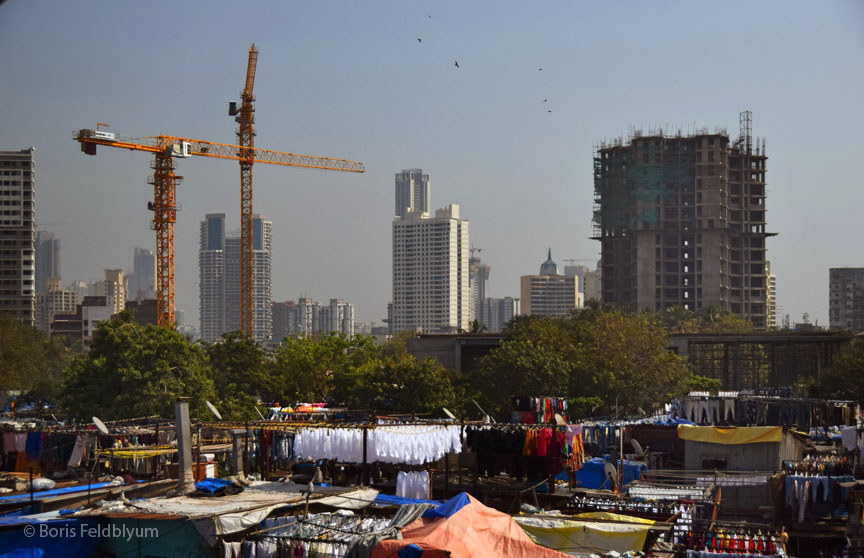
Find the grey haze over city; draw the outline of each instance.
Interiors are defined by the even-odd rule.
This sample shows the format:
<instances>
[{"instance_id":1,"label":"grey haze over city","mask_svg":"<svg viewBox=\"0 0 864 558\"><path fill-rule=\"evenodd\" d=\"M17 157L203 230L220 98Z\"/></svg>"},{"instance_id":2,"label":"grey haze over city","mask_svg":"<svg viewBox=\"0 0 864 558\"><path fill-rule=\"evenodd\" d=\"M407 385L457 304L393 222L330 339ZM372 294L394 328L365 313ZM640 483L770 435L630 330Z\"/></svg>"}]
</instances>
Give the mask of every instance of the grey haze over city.
<instances>
[{"instance_id":1,"label":"grey haze over city","mask_svg":"<svg viewBox=\"0 0 864 558\"><path fill-rule=\"evenodd\" d=\"M254 209L273 222L273 299L279 301L305 294L316 299L342 298L355 304L357 321L382 321L391 295L391 223L394 211L394 173L416 167L430 175L433 209L457 202L470 224L470 240L490 267L489 296L519 296L519 276L536 273L550 246L555 259L599 260L599 243L592 240L593 147L636 129L692 132L697 128L725 128L734 140L741 110L753 112L753 136L767 140L767 229L779 235L767 240L767 254L778 284L778 314L828 324L828 267L862 266L860 216L864 201L864 180L860 169L864 124L864 3L856 1L802 2L379 2L149 2L8 0L0 3L0 150L36 148L36 217L41 229L56 233L62 245L62 282L102 278L104 268L131 268L133 247L155 248L147 202L153 200L149 154L102 147L94 158L81 153L72 131L109 122L108 130L129 138L165 134L236 144L234 119L227 115L228 101L240 99L250 44L260 48L255 85L257 147L362 161L368 172L359 174L255 165ZM176 302L189 324L198 324L198 226L206 213L227 213L229 230L239 228L239 170L236 162L194 157L180 160L176 236Z\"/></svg>"}]
</instances>

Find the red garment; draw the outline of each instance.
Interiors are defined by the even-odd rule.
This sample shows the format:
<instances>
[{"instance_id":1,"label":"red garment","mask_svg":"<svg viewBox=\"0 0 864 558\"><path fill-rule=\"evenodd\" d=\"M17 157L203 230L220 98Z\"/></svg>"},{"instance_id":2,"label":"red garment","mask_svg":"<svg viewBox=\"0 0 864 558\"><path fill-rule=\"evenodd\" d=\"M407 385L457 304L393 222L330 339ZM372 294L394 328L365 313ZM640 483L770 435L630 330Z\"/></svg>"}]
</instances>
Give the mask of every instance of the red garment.
<instances>
[{"instance_id":1,"label":"red garment","mask_svg":"<svg viewBox=\"0 0 864 558\"><path fill-rule=\"evenodd\" d=\"M553 436L551 429L547 428L543 428L540 432L538 442L538 447L537 456L546 456Z\"/></svg>"}]
</instances>

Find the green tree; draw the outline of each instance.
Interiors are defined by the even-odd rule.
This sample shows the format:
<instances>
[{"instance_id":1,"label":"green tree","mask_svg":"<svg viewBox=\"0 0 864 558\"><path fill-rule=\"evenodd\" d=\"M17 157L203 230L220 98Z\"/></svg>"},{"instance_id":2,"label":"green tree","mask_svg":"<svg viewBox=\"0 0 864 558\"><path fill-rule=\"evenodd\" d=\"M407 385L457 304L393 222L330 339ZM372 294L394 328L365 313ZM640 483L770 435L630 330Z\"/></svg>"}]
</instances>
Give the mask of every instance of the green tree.
<instances>
[{"instance_id":1,"label":"green tree","mask_svg":"<svg viewBox=\"0 0 864 558\"><path fill-rule=\"evenodd\" d=\"M684 360L668 350L666 335L658 318L652 314L631 314L616 310L603 310L597 307L573 312L568 318L524 318L512 321L507 331L507 339L480 361L472 379L472 391L485 404L484 409L503 418L509 409L511 396L564 396L574 399L575 411L609 410L617 406L650 408L687 391L691 375Z\"/></svg>"},{"instance_id":2,"label":"green tree","mask_svg":"<svg viewBox=\"0 0 864 558\"><path fill-rule=\"evenodd\" d=\"M88 352L75 358L67 372L62 387L62 401L67 411L77 418L87 420L94 414L105 420L152 416L172 417L174 401L181 396L190 397L190 413L194 416L210 418L204 402L213 398L214 391L205 352L199 347L188 342L176 330L152 325L142 326L133 321L130 313L124 312L98 325Z\"/></svg>"},{"instance_id":3,"label":"green tree","mask_svg":"<svg viewBox=\"0 0 864 558\"><path fill-rule=\"evenodd\" d=\"M264 365L265 352L254 340L240 332L232 332L223 335L221 340L206 347L206 352L209 358L216 395L218 409L225 420L239 420L259 418L254 408L260 395L267 392L270 386Z\"/></svg>"},{"instance_id":4,"label":"green tree","mask_svg":"<svg viewBox=\"0 0 864 558\"><path fill-rule=\"evenodd\" d=\"M329 397L339 402L350 398L352 391L360 388L362 381L361 367L365 366L369 361L380 357L381 348L375 345L374 338L361 336L347 337L337 333L317 337L286 338L274 354L272 361L268 363L270 388L267 394L268 398L286 405L297 401L320 402Z\"/></svg>"},{"instance_id":5,"label":"green tree","mask_svg":"<svg viewBox=\"0 0 864 558\"><path fill-rule=\"evenodd\" d=\"M717 392L722 390L722 381L716 378L711 378L706 376L694 375L689 379L688 391L700 391Z\"/></svg>"},{"instance_id":6,"label":"green tree","mask_svg":"<svg viewBox=\"0 0 864 558\"><path fill-rule=\"evenodd\" d=\"M32 327L24 324L19 320L7 315L0 315L0 389L21 391L26 399L45 401L53 399L56 395L57 388L62 381L64 371L71 361L73 354L70 348L65 347L61 341L49 337Z\"/></svg>"},{"instance_id":7,"label":"green tree","mask_svg":"<svg viewBox=\"0 0 864 558\"><path fill-rule=\"evenodd\" d=\"M814 388L818 393L822 397L844 400L853 400L864 405L864 339L859 337L855 339L839 354L834 358L830 368L826 371L821 380Z\"/></svg>"},{"instance_id":8,"label":"green tree","mask_svg":"<svg viewBox=\"0 0 864 558\"><path fill-rule=\"evenodd\" d=\"M597 396L603 400L607 408L611 408L617 400L619 406L648 409L668 401L672 397L685 392L691 375L684 360L673 353L668 349L665 331L653 316L645 314L631 314L618 311L610 311L583 317L576 315L570 318L570 325L578 340L575 373L571 375L571 388L574 395Z\"/></svg>"},{"instance_id":9,"label":"green tree","mask_svg":"<svg viewBox=\"0 0 864 558\"><path fill-rule=\"evenodd\" d=\"M350 393L346 403L353 407L373 410L379 413L417 413L443 416L442 407L458 410L460 402L457 396L458 384L457 373L447 370L436 360L431 358L419 361L407 353L402 355L371 360L359 369L362 380L359 386Z\"/></svg>"}]
</instances>

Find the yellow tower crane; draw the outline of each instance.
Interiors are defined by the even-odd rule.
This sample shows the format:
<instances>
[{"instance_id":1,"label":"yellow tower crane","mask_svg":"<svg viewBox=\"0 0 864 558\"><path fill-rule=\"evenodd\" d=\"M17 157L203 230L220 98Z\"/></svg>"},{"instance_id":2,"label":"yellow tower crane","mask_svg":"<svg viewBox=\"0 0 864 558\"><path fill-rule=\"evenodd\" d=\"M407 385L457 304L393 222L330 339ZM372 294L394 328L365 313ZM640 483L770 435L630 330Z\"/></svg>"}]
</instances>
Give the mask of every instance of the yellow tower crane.
<instances>
[{"instance_id":1,"label":"yellow tower crane","mask_svg":"<svg viewBox=\"0 0 864 558\"><path fill-rule=\"evenodd\" d=\"M253 43L249 51L246 79L239 110L234 102L229 103L229 116L235 116L235 120L239 125L237 132L238 143L241 147L239 164L241 179L241 245L240 250L241 306L241 331L251 338L253 334L254 311L253 294L254 253L253 236L253 181L252 168L254 161L254 124L253 89L259 51Z\"/></svg>"},{"instance_id":2,"label":"yellow tower crane","mask_svg":"<svg viewBox=\"0 0 864 558\"><path fill-rule=\"evenodd\" d=\"M120 138L113 133L102 130L84 129L77 131L74 139L80 143L82 152L94 156L98 145L153 153L155 159L153 164L154 174L148 181L154 188L154 202L148 202L148 208L154 212L152 227L156 232L157 296L157 323L161 326L169 326L174 323L175 307L174 224L176 220L176 185L183 178L174 174L174 158L185 158L196 156L242 161L247 161L250 169L250 212L251 216L251 162L297 167L361 173L366 171L361 163L340 159L296 154L257 148L251 145L243 146L225 144L203 140L162 135L139 138ZM250 222L250 245L251 249L251 226Z\"/></svg>"}]
</instances>

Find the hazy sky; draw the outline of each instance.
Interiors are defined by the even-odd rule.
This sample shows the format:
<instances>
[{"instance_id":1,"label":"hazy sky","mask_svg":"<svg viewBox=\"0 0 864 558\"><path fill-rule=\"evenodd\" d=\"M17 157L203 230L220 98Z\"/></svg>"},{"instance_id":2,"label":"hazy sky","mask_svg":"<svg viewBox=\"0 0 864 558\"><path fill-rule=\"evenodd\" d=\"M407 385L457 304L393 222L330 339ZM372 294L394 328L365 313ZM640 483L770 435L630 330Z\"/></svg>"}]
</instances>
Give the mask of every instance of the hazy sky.
<instances>
[{"instance_id":1,"label":"hazy sky","mask_svg":"<svg viewBox=\"0 0 864 558\"><path fill-rule=\"evenodd\" d=\"M227 114L228 101L240 98L250 43L261 49L255 85L257 147L363 161L368 172L356 174L255 165L254 209L273 221L273 299L295 299L301 292L316 299L343 298L355 304L357 321L381 320L391 295L391 229L395 172L418 166L431 176L433 207L459 202L470 223L470 239L491 269L490 296L518 296L519 275L537 272L549 245L560 266L565 258L597 260L600 244L592 239L592 148L598 142L649 126L726 128L737 137L739 111L753 110L753 134L767 141L768 229L780 235L768 240L768 256L777 275L779 309L799 322L804 312L827 325L828 267L863 266L861 213L864 208L864 1L659 2L363 1L172 2L8 0L0 5L0 149L36 148L37 221L61 238L63 283L102 277L102 268L131 267L133 247L155 248L146 205L154 194L147 182L152 156L102 147L95 158L80 153L72 131L106 121L121 136L176 135L235 144L234 121ZM196 158L178 161L180 212L176 229L176 302L191 324L198 325L198 229L205 212L227 212L229 229L239 228L239 170L236 162Z\"/></svg>"}]
</instances>

